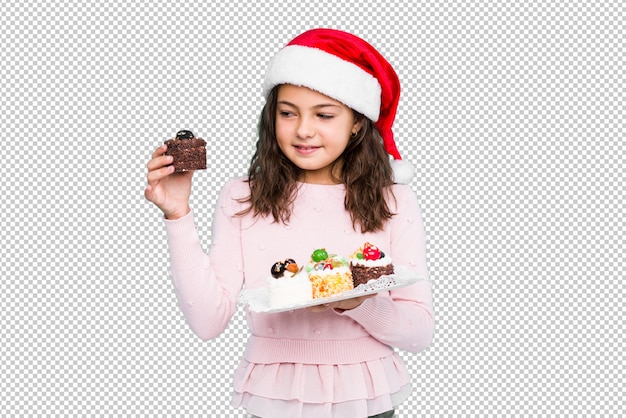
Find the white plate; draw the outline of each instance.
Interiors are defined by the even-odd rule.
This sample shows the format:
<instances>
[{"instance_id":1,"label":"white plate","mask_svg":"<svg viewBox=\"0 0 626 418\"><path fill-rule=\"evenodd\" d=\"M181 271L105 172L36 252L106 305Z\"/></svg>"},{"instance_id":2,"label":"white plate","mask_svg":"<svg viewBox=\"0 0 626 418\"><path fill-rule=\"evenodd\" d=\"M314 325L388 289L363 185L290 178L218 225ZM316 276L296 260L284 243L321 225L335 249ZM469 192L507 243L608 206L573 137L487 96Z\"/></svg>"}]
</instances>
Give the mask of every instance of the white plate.
<instances>
[{"instance_id":1,"label":"white plate","mask_svg":"<svg viewBox=\"0 0 626 418\"><path fill-rule=\"evenodd\" d=\"M408 286L422 279L413 272L404 266L394 266L395 273L391 275L385 275L366 284L362 284L352 290L346 291L340 294L325 298L318 298L304 302L277 307L269 307L269 293L267 287L242 290L238 298L238 302L244 305L248 305L251 311L266 313L273 313L305 308L362 296L368 295L400 288Z\"/></svg>"}]
</instances>

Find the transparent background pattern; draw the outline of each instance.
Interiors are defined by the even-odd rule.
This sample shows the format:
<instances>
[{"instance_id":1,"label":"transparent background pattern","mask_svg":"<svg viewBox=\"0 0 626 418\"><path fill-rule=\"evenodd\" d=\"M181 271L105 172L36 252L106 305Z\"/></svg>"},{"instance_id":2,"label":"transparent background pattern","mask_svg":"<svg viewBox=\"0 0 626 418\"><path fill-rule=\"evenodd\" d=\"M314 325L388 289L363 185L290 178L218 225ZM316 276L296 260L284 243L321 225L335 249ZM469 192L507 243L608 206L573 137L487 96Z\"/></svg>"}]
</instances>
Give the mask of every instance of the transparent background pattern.
<instances>
[{"instance_id":1,"label":"transparent background pattern","mask_svg":"<svg viewBox=\"0 0 626 418\"><path fill-rule=\"evenodd\" d=\"M191 128L208 140L209 170L196 173L192 203L205 249L211 241L211 217L218 190L228 178L245 173L253 148L257 118L262 105L260 84L268 58L300 31L323 25L355 32L379 48L397 68L404 89L395 129L402 155L418 167L413 186L420 199L427 228L429 265L433 280L437 325L433 345L420 355L403 353L416 385L411 398L400 407L398 417L475 416L617 416L624 412L624 98L624 3L619 1L491 1L245 2L184 2L68 1L40 2L8 0L0 4L0 210L0 410L3 416L84 415L245 417L244 412L229 407L232 372L240 357L248 333L240 310L223 336L203 343L190 332L178 310L168 273L167 243L158 210L143 198L146 164L152 151L180 128Z\"/></svg>"}]
</instances>

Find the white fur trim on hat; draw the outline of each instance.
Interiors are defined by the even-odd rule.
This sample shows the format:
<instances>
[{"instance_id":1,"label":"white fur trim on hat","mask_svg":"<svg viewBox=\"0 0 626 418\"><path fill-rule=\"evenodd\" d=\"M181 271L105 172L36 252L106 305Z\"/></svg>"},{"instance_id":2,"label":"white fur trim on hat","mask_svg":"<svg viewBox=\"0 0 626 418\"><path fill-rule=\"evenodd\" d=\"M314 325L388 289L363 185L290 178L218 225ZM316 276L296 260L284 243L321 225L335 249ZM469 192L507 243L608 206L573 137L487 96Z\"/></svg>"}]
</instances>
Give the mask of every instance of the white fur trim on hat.
<instances>
[{"instance_id":1,"label":"white fur trim on hat","mask_svg":"<svg viewBox=\"0 0 626 418\"><path fill-rule=\"evenodd\" d=\"M374 122L378 120L380 110L381 88L376 78L356 65L319 49L297 45L289 45L280 50L272 59L268 65L263 86L263 93L265 97L274 86L281 84L290 84L307 87L330 97L363 114Z\"/></svg>"},{"instance_id":2,"label":"white fur trim on hat","mask_svg":"<svg viewBox=\"0 0 626 418\"><path fill-rule=\"evenodd\" d=\"M393 170L394 178L394 183L399 184L410 184L414 176L415 171L415 167L409 162L402 160L392 160L391 165Z\"/></svg>"}]
</instances>

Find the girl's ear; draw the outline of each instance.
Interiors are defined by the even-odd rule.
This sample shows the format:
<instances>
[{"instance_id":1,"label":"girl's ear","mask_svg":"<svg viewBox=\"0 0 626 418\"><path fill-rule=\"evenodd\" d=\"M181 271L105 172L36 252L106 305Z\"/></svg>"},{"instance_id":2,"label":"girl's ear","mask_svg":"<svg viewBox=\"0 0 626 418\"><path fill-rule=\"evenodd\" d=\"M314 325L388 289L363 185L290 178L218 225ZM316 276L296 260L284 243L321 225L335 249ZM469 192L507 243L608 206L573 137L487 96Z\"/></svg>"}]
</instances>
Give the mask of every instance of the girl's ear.
<instances>
[{"instance_id":1,"label":"girl's ear","mask_svg":"<svg viewBox=\"0 0 626 418\"><path fill-rule=\"evenodd\" d=\"M355 121L353 126L352 131L353 134L357 134L361 129L363 125L363 122L362 124L363 119L361 118L355 118Z\"/></svg>"}]
</instances>

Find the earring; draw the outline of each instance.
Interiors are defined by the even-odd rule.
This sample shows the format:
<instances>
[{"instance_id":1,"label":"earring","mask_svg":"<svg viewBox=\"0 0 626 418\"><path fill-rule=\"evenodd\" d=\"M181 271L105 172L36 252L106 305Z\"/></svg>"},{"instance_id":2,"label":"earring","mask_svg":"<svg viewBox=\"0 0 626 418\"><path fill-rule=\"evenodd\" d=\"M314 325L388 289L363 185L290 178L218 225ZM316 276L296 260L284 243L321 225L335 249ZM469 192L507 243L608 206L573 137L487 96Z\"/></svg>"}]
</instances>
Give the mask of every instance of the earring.
<instances>
[{"instance_id":1,"label":"earring","mask_svg":"<svg viewBox=\"0 0 626 418\"><path fill-rule=\"evenodd\" d=\"M356 138L359 132L357 130L356 132L352 131L350 136L352 139Z\"/></svg>"}]
</instances>

